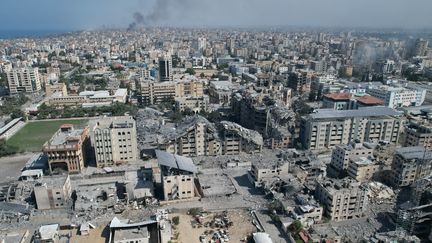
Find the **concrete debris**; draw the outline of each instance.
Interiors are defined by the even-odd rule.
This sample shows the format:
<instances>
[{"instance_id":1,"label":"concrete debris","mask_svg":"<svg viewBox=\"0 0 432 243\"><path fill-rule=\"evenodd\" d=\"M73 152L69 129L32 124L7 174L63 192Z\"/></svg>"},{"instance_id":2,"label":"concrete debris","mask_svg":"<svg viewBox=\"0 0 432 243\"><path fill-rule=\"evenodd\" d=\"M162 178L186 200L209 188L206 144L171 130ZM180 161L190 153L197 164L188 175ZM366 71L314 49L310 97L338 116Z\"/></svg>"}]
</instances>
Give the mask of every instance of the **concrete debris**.
<instances>
[{"instance_id":1,"label":"concrete debris","mask_svg":"<svg viewBox=\"0 0 432 243\"><path fill-rule=\"evenodd\" d=\"M389 187L379 182L370 182L368 185L370 190L369 191L369 196L370 200L380 203L384 201L393 199L395 196L395 194L393 190Z\"/></svg>"},{"instance_id":2,"label":"concrete debris","mask_svg":"<svg viewBox=\"0 0 432 243\"><path fill-rule=\"evenodd\" d=\"M248 129L243 127L236 123L227 121L223 121L219 123L222 125L223 129L236 132L239 136L248 141L252 141L254 144L259 145L263 145L263 139L261 135L257 131Z\"/></svg>"}]
</instances>

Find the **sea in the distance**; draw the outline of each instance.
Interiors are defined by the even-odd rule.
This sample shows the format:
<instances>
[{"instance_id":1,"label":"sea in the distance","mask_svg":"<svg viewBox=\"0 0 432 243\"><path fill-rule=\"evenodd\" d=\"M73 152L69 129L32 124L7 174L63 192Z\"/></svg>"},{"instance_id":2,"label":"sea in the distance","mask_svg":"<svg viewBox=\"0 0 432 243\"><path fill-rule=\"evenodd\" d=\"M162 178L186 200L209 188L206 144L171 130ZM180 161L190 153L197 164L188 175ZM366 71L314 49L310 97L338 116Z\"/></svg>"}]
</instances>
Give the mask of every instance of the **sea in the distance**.
<instances>
[{"instance_id":1,"label":"sea in the distance","mask_svg":"<svg viewBox=\"0 0 432 243\"><path fill-rule=\"evenodd\" d=\"M42 37L59 34L71 32L71 30L0 30L0 39L11 39L15 38L32 37Z\"/></svg>"}]
</instances>

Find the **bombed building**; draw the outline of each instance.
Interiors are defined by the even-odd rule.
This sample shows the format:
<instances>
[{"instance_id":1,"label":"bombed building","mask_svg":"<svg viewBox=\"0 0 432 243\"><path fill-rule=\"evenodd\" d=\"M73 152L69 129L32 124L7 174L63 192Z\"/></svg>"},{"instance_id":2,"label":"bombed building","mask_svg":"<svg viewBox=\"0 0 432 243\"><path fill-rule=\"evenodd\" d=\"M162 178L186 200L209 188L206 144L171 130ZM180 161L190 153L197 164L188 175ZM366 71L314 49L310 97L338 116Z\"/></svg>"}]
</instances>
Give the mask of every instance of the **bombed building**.
<instances>
[{"instance_id":1,"label":"bombed building","mask_svg":"<svg viewBox=\"0 0 432 243\"><path fill-rule=\"evenodd\" d=\"M261 151L263 144L263 138L258 132L244 128L236 123L224 121L217 125L215 125L199 115L186 117L173 128L162 129L158 137L158 143L159 149L175 154L185 156L214 156L222 154L239 154L240 152L251 153Z\"/></svg>"}]
</instances>

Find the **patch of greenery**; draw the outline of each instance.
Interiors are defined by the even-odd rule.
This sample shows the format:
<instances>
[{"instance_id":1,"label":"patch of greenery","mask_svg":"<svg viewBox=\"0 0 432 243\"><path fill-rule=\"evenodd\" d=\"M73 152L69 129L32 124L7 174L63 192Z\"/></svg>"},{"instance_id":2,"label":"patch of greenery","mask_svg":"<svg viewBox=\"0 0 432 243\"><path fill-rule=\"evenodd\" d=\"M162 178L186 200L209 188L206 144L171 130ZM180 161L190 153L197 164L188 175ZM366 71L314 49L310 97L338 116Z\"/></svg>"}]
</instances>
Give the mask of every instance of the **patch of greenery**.
<instances>
[{"instance_id":1,"label":"patch of greenery","mask_svg":"<svg viewBox=\"0 0 432 243\"><path fill-rule=\"evenodd\" d=\"M4 139L0 140L0 157L8 156L11 155L16 154L19 150L19 148L15 146L7 144L5 141L6 140L2 140Z\"/></svg>"}]
</instances>

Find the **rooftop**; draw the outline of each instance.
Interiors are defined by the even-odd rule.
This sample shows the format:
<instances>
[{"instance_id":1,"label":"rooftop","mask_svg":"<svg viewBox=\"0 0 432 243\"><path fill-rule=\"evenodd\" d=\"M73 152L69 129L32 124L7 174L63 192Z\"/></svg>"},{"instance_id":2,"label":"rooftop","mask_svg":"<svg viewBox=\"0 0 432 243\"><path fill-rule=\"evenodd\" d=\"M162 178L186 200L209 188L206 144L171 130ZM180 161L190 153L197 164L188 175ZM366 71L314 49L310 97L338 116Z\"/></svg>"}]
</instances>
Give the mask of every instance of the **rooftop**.
<instances>
[{"instance_id":1,"label":"rooftop","mask_svg":"<svg viewBox=\"0 0 432 243\"><path fill-rule=\"evenodd\" d=\"M352 158L351 161L359 166L365 166L375 164L371 160L365 157L354 157L356 158Z\"/></svg>"},{"instance_id":2,"label":"rooftop","mask_svg":"<svg viewBox=\"0 0 432 243\"><path fill-rule=\"evenodd\" d=\"M180 170L189 172L193 173L197 173L197 169L192 160L192 159L182 156L176 155L166 152L160 150L156 150L156 154L159 165L166 166L166 167L175 168Z\"/></svg>"},{"instance_id":3,"label":"rooftop","mask_svg":"<svg viewBox=\"0 0 432 243\"><path fill-rule=\"evenodd\" d=\"M415 146L417 147L405 147L397 148L395 153L401 156L405 159L409 159L407 160L414 159L432 159L432 151L420 146Z\"/></svg>"},{"instance_id":4,"label":"rooftop","mask_svg":"<svg viewBox=\"0 0 432 243\"><path fill-rule=\"evenodd\" d=\"M324 97L335 101L339 101L350 100L352 96L352 94L350 93L332 93L330 94L325 94Z\"/></svg>"},{"instance_id":5,"label":"rooftop","mask_svg":"<svg viewBox=\"0 0 432 243\"><path fill-rule=\"evenodd\" d=\"M74 130L73 125L67 124L63 124L60 128L53 136L49 141L48 143L50 146L67 145L73 145L78 144L84 131L83 129L75 129Z\"/></svg>"},{"instance_id":6,"label":"rooftop","mask_svg":"<svg viewBox=\"0 0 432 243\"><path fill-rule=\"evenodd\" d=\"M59 225L57 224L51 224L49 225L44 225L39 228L39 233L42 241L43 240L49 240L54 238L56 234L58 234L59 229Z\"/></svg>"},{"instance_id":7,"label":"rooftop","mask_svg":"<svg viewBox=\"0 0 432 243\"><path fill-rule=\"evenodd\" d=\"M139 239L146 238L150 238L150 236L147 227L137 227L139 228L125 229L119 229L115 230L114 237L114 241L123 241ZM134 242L136 241L132 241L130 242Z\"/></svg>"},{"instance_id":8,"label":"rooftop","mask_svg":"<svg viewBox=\"0 0 432 243\"><path fill-rule=\"evenodd\" d=\"M360 103L367 105L383 105L384 103L384 101L380 99L373 96L367 95L363 95L365 96L362 96L355 99Z\"/></svg>"},{"instance_id":9,"label":"rooftop","mask_svg":"<svg viewBox=\"0 0 432 243\"><path fill-rule=\"evenodd\" d=\"M356 110L345 110L323 109L318 109L315 113L308 115L313 119L324 119L345 118L368 117L372 117L395 116L400 116L401 113L391 108L387 107L361 107Z\"/></svg>"}]
</instances>

